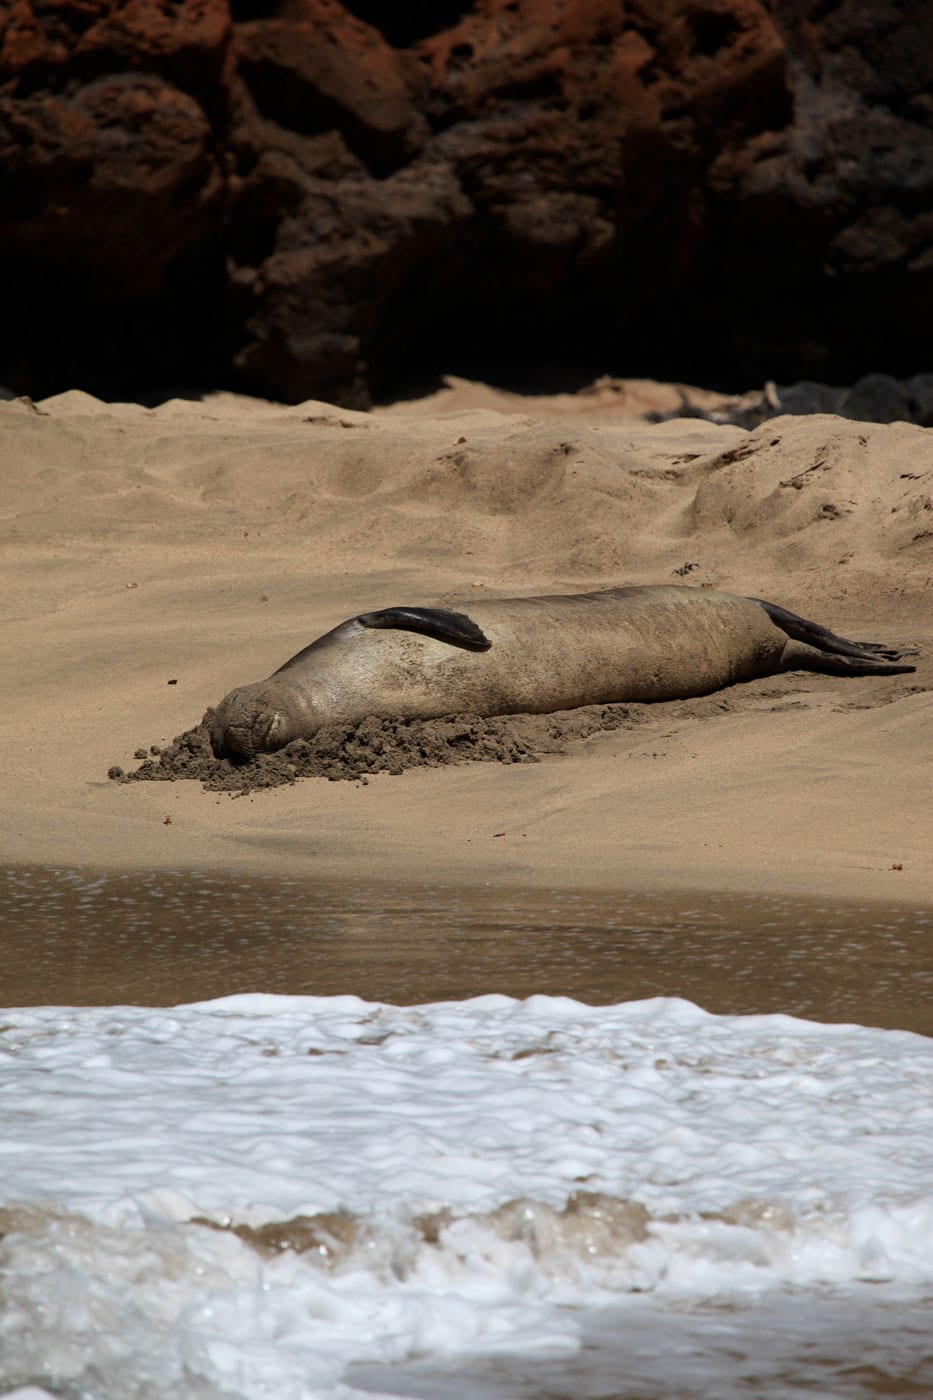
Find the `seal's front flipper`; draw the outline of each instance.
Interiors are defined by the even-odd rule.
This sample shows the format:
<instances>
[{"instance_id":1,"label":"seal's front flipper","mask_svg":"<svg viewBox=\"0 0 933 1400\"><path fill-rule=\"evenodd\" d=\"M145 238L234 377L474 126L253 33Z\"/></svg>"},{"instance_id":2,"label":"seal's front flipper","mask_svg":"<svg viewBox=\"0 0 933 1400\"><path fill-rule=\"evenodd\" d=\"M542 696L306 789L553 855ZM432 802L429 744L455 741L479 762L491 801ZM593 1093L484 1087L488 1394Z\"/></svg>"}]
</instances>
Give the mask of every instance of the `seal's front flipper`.
<instances>
[{"instance_id":1,"label":"seal's front flipper","mask_svg":"<svg viewBox=\"0 0 933 1400\"><path fill-rule=\"evenodd\" d=\"M399 629L417 632L448 644L475 651L486 651L493 645L475 622L464 614L442 609L415 607L394 607L359 615L355 620L364 626L375 629Z\"/></svg>"},{"instance_id":2,"label":"seal's front flipper","mask_svg":"<svg viewBox=\"0 0 933 1400\"><path fill-rule=\"evenodd\" d=\"M789 644L785 651L784 669L804 669L821 670L835 674L889 674L910 672L916 669L913 665L896 665L903 657L917 654L917 648L896 648L882 643L856 642L840 637L821 625L804 619L777 605L756 598L751 600L759 604L777 627L803 646L796 648Z\"/></svg>"}]
</instances>

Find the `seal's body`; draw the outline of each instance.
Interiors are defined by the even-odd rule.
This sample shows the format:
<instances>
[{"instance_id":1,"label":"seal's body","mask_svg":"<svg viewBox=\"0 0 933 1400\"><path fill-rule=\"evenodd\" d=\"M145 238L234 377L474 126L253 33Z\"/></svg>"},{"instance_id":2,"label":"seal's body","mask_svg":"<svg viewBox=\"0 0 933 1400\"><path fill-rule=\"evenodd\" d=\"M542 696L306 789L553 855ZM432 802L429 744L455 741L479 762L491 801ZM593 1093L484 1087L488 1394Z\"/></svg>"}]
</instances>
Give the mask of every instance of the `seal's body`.
<instances>
[{"instance_id":1,"label":"seal's body","mask_svg":"<svg viewBox=\"0 0 933 1400\"><path fill-rule=\"evenodd\" d=\"M587 594L472 601L467 614L441 609L403 606L360 615L345 622L295 655L268 679L230 692L209 717L214 753L241 758L276 750L329 724L356 724L368 715L428 718L457 713L492 715L522 712L544 713L596 703L658 701L706 694L735 682L795 669L812 669L844 674L885 674L913 670L912 666L895 664L907 653L875 643L851 643L774 605L741 596L681 586L621 587Z\"/></svg>"}]
</instances>

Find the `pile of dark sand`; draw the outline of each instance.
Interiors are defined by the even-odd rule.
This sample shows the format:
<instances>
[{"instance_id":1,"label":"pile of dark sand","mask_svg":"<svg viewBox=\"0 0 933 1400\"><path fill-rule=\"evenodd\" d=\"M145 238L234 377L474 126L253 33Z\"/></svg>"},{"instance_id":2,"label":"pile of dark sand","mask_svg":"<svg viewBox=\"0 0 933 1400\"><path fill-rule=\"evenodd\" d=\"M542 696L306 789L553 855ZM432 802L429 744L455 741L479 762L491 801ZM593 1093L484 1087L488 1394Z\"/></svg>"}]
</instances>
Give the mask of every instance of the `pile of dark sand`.
<instances>
[{"instance_id":1,"label":"pile of dark sand","mask_svg":"<svg viewBox=\"0 0 933 1400\"><path fill-rule=\"evenodd\" d=\"M643 723L645 705L594 705L545 715L522 714L493 717L457 715L428 720L369 717L356 726L335 725L323 728L311 739L294 741L282 750L241 763L215 757L209 744L208 715L194 728L176 737L170 746L135 752L143 761L137 770L127 773L115 766L108 775L118 782L195 780L202 782L206 790L242 795L261 788L293 783L302 777L321 777L331 780L364 780L373 773L398 774L409 768L475 762L536 763L541 755L565 752L570 745L596 734Z\"/></svg>"}]
</instances>

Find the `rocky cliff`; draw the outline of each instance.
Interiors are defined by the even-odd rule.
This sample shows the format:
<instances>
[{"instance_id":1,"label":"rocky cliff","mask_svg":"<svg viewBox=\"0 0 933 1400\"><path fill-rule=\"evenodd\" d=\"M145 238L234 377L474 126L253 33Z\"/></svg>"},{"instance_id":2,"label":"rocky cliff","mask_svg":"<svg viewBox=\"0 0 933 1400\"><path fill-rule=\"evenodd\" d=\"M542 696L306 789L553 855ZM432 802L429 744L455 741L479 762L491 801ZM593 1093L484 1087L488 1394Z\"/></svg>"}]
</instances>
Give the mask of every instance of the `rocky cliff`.
<instances>
[{"instance_id":1,"label":"rocky cliff","mask_svg":"<svg viewBox=\"0 0 933 1400\"><path fill-rule=\"evenodd\" d=\"M4 274L0 382L34 395L73 385L119 393L154 384L231 382L291 402L315 395L358 406L398 387L414 369L519 359L733 384L804 377L840 382L872 369L905 374L929 367L933 299L933 10L920 0L482 0L462 4L319 0L10 0L0 14L0 253Z\"/></svg>"}]
</instances>

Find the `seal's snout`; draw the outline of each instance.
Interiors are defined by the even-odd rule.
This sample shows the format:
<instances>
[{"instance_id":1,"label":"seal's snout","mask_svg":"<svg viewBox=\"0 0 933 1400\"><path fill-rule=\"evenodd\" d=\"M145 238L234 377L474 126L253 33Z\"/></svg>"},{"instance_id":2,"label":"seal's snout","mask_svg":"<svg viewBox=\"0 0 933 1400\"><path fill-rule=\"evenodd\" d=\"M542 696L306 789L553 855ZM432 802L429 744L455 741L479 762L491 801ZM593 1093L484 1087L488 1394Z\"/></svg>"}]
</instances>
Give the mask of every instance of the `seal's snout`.
<instances>
[{"instance_id":1,"label":"seal's snout","mask_svg":"<svg viewBox=\"0 0 933 1400\"><path fill-rule=\"evenodd\" d=\"M287 710L261 687L247 687L232 691L221 702L213 713L210 724L210 741L215 757L224 757L242 761L254 758L257 754L275 751L285 746L294 737L293 728Z\"/></svg>"}]
</instances>

